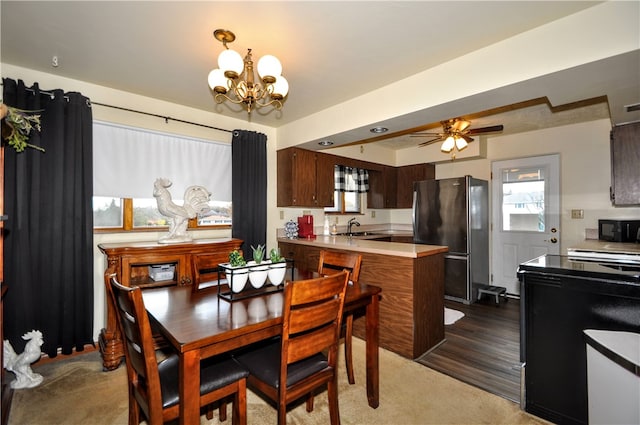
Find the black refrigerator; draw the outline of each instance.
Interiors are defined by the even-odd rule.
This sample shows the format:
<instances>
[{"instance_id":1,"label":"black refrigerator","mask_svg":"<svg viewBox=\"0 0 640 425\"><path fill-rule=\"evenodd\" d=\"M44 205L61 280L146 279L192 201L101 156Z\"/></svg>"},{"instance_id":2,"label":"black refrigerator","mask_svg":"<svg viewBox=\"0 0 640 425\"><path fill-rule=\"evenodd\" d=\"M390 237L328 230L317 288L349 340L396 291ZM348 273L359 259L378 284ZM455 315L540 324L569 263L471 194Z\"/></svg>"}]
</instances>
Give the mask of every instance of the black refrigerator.
<instances>
[{"instance_id":1,"label":"black refrigerator","mask_svg":"<svg viewBox=\"0 0 640 425\"><path fill-rule=\"evenodd\" d=\"M462 177L414 182L413 211L414 243L449 246L449 251L445 256L445 298L470 304L477 298L477 285L489 285L489 241L488 182L468 176Z\"/></svg>"}]
</instances>

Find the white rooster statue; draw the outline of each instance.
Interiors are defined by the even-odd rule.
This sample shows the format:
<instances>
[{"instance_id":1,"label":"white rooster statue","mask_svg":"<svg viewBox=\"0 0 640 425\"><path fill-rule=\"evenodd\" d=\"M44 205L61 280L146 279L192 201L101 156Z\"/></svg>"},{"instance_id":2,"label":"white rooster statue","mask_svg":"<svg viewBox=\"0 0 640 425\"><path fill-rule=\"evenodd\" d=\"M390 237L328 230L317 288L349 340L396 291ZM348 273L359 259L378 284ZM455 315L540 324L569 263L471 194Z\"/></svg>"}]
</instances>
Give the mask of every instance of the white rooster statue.
<instances>
[{"instance_id":1,"label":"white rooster statue","mask_svg":"<svg viewBox=\"0 0 640 425\"><path fill-rule=\"evenodd\" d=\"M43 380L43 376L32 371L30 365L41 357L41 352L40 348L43 343L43 336L41 331L33 330L23 335L21 339L28 340L24 352L18 355L8 340L4 340L3 351L4 368L9 371L13 372L16 376L16 380L12 381L10 385L12 389L32 388L38 386Z\"/></svg>"},{"instance_id":2,"label":"white rooster statue","mask_svg":"<svg viewBox=\"0 0 640 425\"><path fill-rule=\"evenodd\" d=\"M161 214L170 218L169 230L168 234L159 239L159 243L173 243L188 242L193 239L187 234L188 220L194 218L199 214L204 214L210 210L209 203L211 194L203 186L190 186L185 190L183 206L179 206L172 201L171 195L167 188L171 186L172 182L165 178L159 178L155 180L153 193L157 202L158 210Z\"/></svg>"}]
</instances>

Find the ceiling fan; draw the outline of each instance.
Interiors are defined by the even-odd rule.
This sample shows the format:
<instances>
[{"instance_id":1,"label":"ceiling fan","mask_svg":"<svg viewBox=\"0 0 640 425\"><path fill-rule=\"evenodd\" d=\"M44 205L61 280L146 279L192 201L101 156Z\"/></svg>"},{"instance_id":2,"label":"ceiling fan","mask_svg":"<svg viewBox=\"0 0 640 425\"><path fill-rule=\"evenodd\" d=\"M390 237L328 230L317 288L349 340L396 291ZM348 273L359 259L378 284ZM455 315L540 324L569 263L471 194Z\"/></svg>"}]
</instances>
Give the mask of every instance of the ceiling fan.
<instances>
[{"instance_id":1,"label":"ceiling fan","mask_svg":"<svg viewBox=\"0 0 640 425\"><path fill-rule=\"evenodd\" d=\"M459 118L449 119L451 120L440 121L444 131L438 133L428 132L422 132L411 134L410 137L435 137L431 139L419 144L419 147L425 146L442 141L444 142L441 147L441 151L447 153L451 152L455 148L460 151L466 148L468 144L475 139L469 136L480 134L498 132L503 131L503 125L497 125L473 129L469 128L472 122Z\"/></svg>"}]
</instances>

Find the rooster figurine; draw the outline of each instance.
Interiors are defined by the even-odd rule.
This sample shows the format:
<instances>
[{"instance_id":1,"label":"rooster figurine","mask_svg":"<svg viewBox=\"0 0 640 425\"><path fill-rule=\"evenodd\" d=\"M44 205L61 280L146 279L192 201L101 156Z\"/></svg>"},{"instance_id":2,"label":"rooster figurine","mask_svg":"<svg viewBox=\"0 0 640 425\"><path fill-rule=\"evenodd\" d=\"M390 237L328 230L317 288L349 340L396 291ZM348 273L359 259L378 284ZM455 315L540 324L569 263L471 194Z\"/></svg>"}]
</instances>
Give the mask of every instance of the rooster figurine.
<instances>
[{"instance_id":1,"label":"rooster figurine","mask_svg":"<svg viewBox=\"0 0 640 425\"><path fill-rule=\"evenodd\" d=\"M173 202L168 188L172 185L171 181L165 178L157 178L154 184L154 196L157 202L158 210L161 214L171 219L168 234L159 239L159 243L178 243L191 241L191 237L187 233L188 220L194 218L199 214L204 214L210 210L209 203L211 194L203 186L190 186L185 190L183 206L179 206Z\"/></svg>"},{"instance_id":2,"label":"rooster figurine","mask_svg":"<svg viewBox=\"0 0 640 425\"><path fill-rule=\"evenodd\" d=\"M43 376L32 371L30 365L41 357L41 352L40 348L43 343L43 336L40 331L32 330L21 337L28 341L22 354L16 354L12 346L8 340L4 340L3 351L4 368L9 371L13 372L16 376L16 380L12 381L10 385L12 389L32 388L38 386L43 380Z\"/></svg>"}]
</instances>

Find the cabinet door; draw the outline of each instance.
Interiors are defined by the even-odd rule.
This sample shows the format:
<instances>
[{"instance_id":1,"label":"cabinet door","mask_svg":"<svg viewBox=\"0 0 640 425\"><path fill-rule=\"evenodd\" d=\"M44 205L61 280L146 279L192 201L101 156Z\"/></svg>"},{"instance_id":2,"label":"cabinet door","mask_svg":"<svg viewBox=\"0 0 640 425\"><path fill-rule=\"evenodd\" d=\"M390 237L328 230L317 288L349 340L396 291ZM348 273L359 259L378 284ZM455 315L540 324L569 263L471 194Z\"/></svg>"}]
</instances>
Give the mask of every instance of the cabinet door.
<instances>
[{"instance_id":1,"label":"cabinet door","mask_svg":"<svg viewBox=\"0 0 640 425\"><path fill-rule=\"evenodd\" d=\"M334 168L336 164L335 156L326 154L316 153L316 207L330 207L334 205L334 193L335 189Z\"/></svg>"},{"instance_id":2,"label":"cabinet door","mask_svg":"<svg viewBox=\"0 0 640 425\"><path fill-rule=\"evenodd\" d=\"M611 136L611 157L612 167L611 200L613 204L618 206L625 205L640 205L640 122L626 125L617 126L612 129Z\"/></svg>"},{"instance_id":3,"label":"cabinet door","mask_svg":"<svg viewBox=\"0 0 640 425\"><path fill-rule=\"evenodd\" d=\"M410 165L397 168L397 189L396 208L411 208L413 201L413 182L436 178L435 177L435 167L431 164L420 164Z\"/></svg>"},{"instance_id":4,"label":"cabinet door","mask_svg":"<svg viewBox=\"0 0 640 425\"><path fill-rule=\"evenodd\" d=\"M397 207L396 206L397 174L396 167L384 166L380 171L376 170L369 170L369 191L367 195L367 202L368 208L374 209L393 208Z\"/></svg>"}]
</instances>

